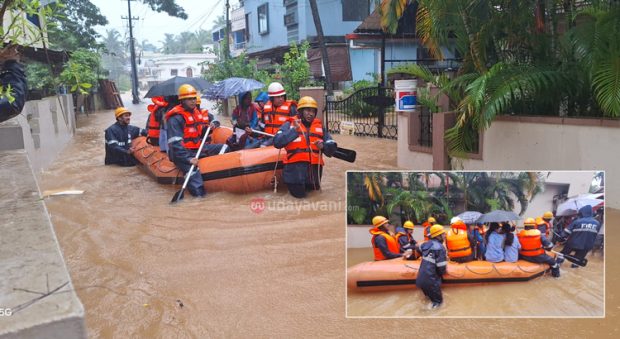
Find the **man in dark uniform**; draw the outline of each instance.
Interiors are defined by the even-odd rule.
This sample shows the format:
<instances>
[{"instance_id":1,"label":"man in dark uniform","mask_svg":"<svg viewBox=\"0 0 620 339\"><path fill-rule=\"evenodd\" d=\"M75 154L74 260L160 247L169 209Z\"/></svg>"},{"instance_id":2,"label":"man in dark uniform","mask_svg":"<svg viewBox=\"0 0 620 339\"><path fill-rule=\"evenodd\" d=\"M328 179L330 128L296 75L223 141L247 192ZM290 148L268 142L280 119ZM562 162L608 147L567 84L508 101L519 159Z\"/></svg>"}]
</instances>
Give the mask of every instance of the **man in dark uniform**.
<instances>
[{"instance_id":1,"label":"man in dark uniform","mask_svg":"<svg viewBox=\"0 0 620 339\"><path fill-rule=\"evenodd\" d=\"M10 119L20 113L25 103L27 91L26 75L23 67L19 62L19 54L15 46L9 46L0 48L0 86L4 92L11 86L10 101L8 96L0 95L0 122Z\"/></svg>"},{"instance_id":2,"label":"man in dark uniform","mask_svg":"<svg viewBox=\"0 0 620 339\"><path fill-rule=\"evenodd\" d=\"M421 289L426 296L432 301L431 308L437 308L442 304L443 300L441 289L442 276L445 274L447 267L447 257L446 250L443 244L445 240L445 232L442 225L436 224L430 227L430 240L425 242L420 245L420 250L422 259L416 280L416 286Z\"/></svg>"},{"instance_id":3,"label":"man in dark uniform","mask_svg":"<svg viewBox=\"0 0 620 339\"><path fill-rule=\"evenodd\" d=\"M586 205L578 211L580 218L575 220L564 230L562 236L563 236L562 243L566 238L566 242L562 251L563 254L570 255L575 251L575 257L583 260L589 251L593 248L597 235L601 228L601 223L593 217L593 210L590 205ZM573 268L579 267L575 263L570 266Z\"/></svg>"},{"instance_id":4,"label":"man in dark uniform","mask_svg":"<svg viewBox=\"0 0 620 339\"><path fill-rule=\"evenodd\" d=\"M137 163L133 155L134 149L131 145L132 140L141 135L146 136L146 131L130 124L131 112L123 107L118 107L115 111L116 123L112 125L105 130L105 139L106 143L105 148L106 152L105 159L105 165L116 164L122 166L133 166Z\"/></svg>"},{"instance_id":5,"label":"man in dark uniform","mask_svg":"<svg viewBox=\"0 0 620 339\"><path fill-rule=\"evenodd\" d=\"M188 189L191 195L198 197L203 197L206 193L200 171L196 169L192 174L188 173L192 165L198 165L198 159L195 158L204 134L210 123L212 129L218 127L219 123L210 122L208 116L204 115L197 107L197 91L193 86L185 84L179 87L178 94L180 104L166 113L165 119L165 123L167 134L168 152L170 160L187 175L191 175L188 184ZM205 144L201 153L200 158L217 154L222 150L223 144Z\"/></svg>"},{"instance_id":6,"label":"man in dark uniform","mask_svg":"<svg viewBox=\"0 0 620 339\"><path fill-rule=\"evenodd\" d=\"M298 106L298 116L291 118L280 127L273 140L275 147L280 149L285 148L287 153L284 159L283 180L286 184L292 196L299 198L304 198L307 191L320 189L320 181L324 164L321 152L331 158L338 146L326 129L324 130L320 119L316 118L318 104L312 97L301 97Z\"/></svg>"}]
</instances>

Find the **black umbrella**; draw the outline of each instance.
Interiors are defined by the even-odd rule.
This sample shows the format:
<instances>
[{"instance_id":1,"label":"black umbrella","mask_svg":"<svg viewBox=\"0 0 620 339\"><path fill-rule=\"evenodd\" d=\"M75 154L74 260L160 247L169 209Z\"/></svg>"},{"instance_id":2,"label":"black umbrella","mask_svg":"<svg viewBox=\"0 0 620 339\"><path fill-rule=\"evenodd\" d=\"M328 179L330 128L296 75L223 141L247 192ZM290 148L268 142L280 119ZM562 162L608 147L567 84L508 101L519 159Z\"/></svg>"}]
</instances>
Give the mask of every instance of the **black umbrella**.
<instances>
[{"instance_id":1,"label":"black umbrella","mask_svg":"<svg viewBox=\"0 0 620 339\"><path fill-rule=\"evenodd\" d=\"M479 223L500 222L504 222L513 221L521 219L517 214L511 211L496 210L491 212L490 212L483 215L475 222Z\"/></svg>"},{"instance_id":2,"label":"black umbrella","mask_svg":"<svg viewBox=\"0 0 620 339\"><path fill-rule=\"evenodd\" d=\"M188 78L190 77L182 77L176 76L156 85L152 86L146 94L144 98L150 98L158 96L170 96L177 95L179 87L184 84L188 84L192 86L199 92L204 90L211 86L211 83L206 80L202 78L196 77Z\"/></svg>"}]
</instances>

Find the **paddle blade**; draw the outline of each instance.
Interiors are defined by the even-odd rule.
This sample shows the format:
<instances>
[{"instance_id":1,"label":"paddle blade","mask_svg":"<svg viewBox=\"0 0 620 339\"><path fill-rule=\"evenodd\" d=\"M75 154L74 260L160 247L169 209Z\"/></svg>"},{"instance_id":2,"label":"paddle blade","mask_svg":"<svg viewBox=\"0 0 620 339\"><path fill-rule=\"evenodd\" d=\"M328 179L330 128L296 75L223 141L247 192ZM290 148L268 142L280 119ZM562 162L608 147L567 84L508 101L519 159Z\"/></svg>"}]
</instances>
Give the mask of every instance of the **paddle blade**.
<instances>
[{"instance_id":1,"label":"paddle blade","mask_svg":"<svg viewBox=\"0 0 620 339\"><path fill-rule=\"evenodd\" d=\"M356 151L338 147L336 151L332 156L338 159L353 163L356 159Z\"/></svg>"},{"instance_id":2,"label":"paddle blade","mask_svg":"<svg viewBox=\"0 0 620 339\"><path fill-rule=\"evenodd\" d=\"M184 189L180 189L182 190L177 191L173 197L170 203L171 204L173 204L183 199L184 197Z\"/></svg>"}]
</instances>

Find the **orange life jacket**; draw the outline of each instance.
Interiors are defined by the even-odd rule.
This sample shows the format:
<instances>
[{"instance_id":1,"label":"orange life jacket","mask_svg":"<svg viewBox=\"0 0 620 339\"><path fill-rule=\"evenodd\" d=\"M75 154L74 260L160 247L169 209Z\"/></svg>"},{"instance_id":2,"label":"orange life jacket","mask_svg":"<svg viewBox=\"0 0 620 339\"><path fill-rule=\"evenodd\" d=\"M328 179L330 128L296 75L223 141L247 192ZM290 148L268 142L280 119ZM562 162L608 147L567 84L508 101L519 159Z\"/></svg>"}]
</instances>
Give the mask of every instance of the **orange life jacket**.
<instances>
[{"instance_id":1,"label":"orange life jacket","mask_svg":"<svg viewBox=\"0 0 620 339\"><path fill-rule=\"evenodd\" d=\"M467 231L454 228L452 228L448 231L446 240L448 252L448 256L451 258L456 258L469 256L472 252L471 245L467 236Z\"/></svg>"},{"instance_id":2,"label":"orange life jacket","mask_svg":"<svg viewBox=\"0 0 620 339\"><path fill-rule=\"evenodd\" d=\"M400 253L400 247L396 238L391 236L387 233L382 231L377 228L374 228L369 231L373 236L371 240L372 245L374 253L374 257L376 261L389 259L383 255L380 249L376 246L375 241L375 237L382 236L386 240L387 246L389 251L395 253Z\"/></svg>"},{"instance_id":3,"label":"orange life jacket","mask_svg":"<svg viewBox=\"0 0 620 339\"><path fill-rule=\"evenodd\" d=\"M161 97L153 97L152 100L153 104L148 105L147 109L150 113L148 118L147 129L148 137L152 139L158 139L160 135L160 123L157 119L156 114L157 110L161 108L165 107L169 104Z\"/></svg>"},{"instance_id":4,"label":"orange life jacket","mask_svg":"<svg viewBox=\"0 0 620 339\"><path fill-rule=\"evenodd\" d=\"M394 237L396 241L399 245L399 250L400 248L400 238L404 236L405 237L409 240L409 239L408 235L404 233L398 232Z\"/></svg>"},{"instance_id":5,"label":"orange life jacket","mask_svg":"<svg viewBox=\"0 0 620 339\"><path fill-rule=\"evenodd\" d=\"M323 139L323 131L322 122L318 119L315 118L308 129L301 122L300 125L301 132L297 138L285 146L287 152L287 156L284 161L285 164L299 162L308 162L312 164L317 164L324 165L323 159L320 155L320 151L316 144L316 142ZM309 146L306 137L308 135L310 142ZM287 119L292 122L294 118Z\"/></svg>"},{"instance_id":6,"label":"orange life jacket","mask_svg":"<svg viewBox=\"0 0 620 339\"><path fill-rule=\"evenodd\" d=\"M551 224L543 219L544 222L546 227L545 232L546 237L549 238L549 236L551 228Z\"/></svg>"},{"instance_id":7,"label":"orange life jacket","mask_svg":"<svg viewBox=\"0 0 620 339\"><path fill-rule=\"evenodd\" d=\"M188 149L198 149L202 140L202 133L204 126L209 124L208 114L204 116L196 107L193 113L186 112L182 105L177 105L166 114L165 119L167 120L174 115L181 115L185 121L184 131L182 145Z\"/></svg>"},{"instance_id":8,"label":"orange life jacket","mask_svg":"<svg viewBox=\"0 0 620 339\"><path fill-rule=\"evenodd\" d=\"M286 122L290 118L291 106L295 106L298 104L292 100L287 100L281 105L274 109L271 99L264 105L262 115L265 125L265 132L271 134L275 134L279 130L280 126Z\"/></svg>"},{"instance_id":9,"label":"orange life jacket","mask_svg":"<svg viewBox=\"0 0 620 339\"><path fill-rule=\"evenodd\" d=\"M528 230L523 230L517 235L522 248L519 250L519 254L525 256L537 256L545 253L545 252L542 246L541 233L538 229L530 229Z\"/></svg>"},{"instance_id":10,"label":"orange life jacket","mask_svg":"<svg viewBox=\"0 0 620 339\"><path fill-rule=\"evenodd\" d=\"M430 240L430 228L432 225L432 224L428 222L425 222L421 225L424 227L423 232L424 237L424 241L426 241Z\"/></svg>"}]
</instances>

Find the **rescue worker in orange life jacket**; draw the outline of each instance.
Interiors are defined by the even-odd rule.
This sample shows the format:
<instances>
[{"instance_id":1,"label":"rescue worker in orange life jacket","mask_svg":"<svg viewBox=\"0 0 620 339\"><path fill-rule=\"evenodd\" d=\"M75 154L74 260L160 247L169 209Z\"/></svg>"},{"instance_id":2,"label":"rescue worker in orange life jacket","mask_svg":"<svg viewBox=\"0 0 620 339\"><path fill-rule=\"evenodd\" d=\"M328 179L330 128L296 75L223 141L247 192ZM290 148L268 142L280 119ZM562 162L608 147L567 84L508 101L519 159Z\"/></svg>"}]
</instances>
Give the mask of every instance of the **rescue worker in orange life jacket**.
<instances>
[{"instance_id":1,"label":"rescue worker in orange life jacket","mask_svg":"<svg viewBox=\"0 0 620 339\"><path fill-rule=\"evenodd\" d=\"M283 180L286 184L292 196L299 198L305 197L307 191L320 189L320 180L324 163L322 153L330 158L337 149L337 144L331 137L327 130L324 130L321 120L316 118L317 110L317 102L312 98L307 96L300 99L298 117L290 118L280 128L273 139L274 147L287 150L284 159Z\"/></svg>"},{"instance_id":2,"label":"rescue worker in orange life jacket","mask_svg":"<svg viewBox=\"0 0 620 339\"><path fill-rule=\"evenodd\" d=\"M147 132L147 143L155 146L159 146L159 141L161 125L161 121L164 112L161 112L168 107L168 103L163 96L151 97L152 104L148 105L147 109L149 113L147 120L146 128Z\"/></svg>"},{"instance_id":3,"label":"rescue worker in orange life jacket","mask_svg":"<svg viewBox=\"0 0 620 339\"><path fill-rule=\"evenodd\" d=\"M446 236L446 243L448 251L448 255L451 261L462 263L468 262L473 260L473 253L471 245L474 241L474 240L467 231L467 226L460 218L454 217L451 221L451 227Z\"/></svg>"},{"instance_id":4,"label":"rescue worker in orange life jacket","mask_svg":"<svg viewBox=\"0 0 620 339\"><path fill-rule=\"evenodd\" d=\"M549 238L550 228L548 228L548 224L544 221L542 217L537 217L535 220L537 227L537 229L542 233L540 234L544 234L546 238Z\"/></svg>"},{"instance_id":5,"label":"rescue worker in orange life jacket","mask_svg":"<svg viewBox=\"0 0 620 339\"><path fill-rule=\"evenodd\" d=\"M546 213L545 211L542 217L543 220L546 225L547 233L546 231L546 236L549 240L549 237L551 233L554 230L552 221L554 217L552 212L551 211L547 211Z\"/></svg>"},{"instance_id":6,"label":"rescue worker in orange life jacket","mask_svg":"<svg viewBox=\"0 0 620 339\"><path fill-rule=\"evenodd\" d=\"M426 296L431 300L431 308L437 308L442 304L443 300L441 288L442 276L446 273L447 265L446 250L443 244L445 237L445 232L442 225L436 224L430 227L430 240L425 242L420 245L420 250L422 254L422 258L416 280L416 286L421 289Z\"/></svg>"},{"instance_id":7,"label":"rescue worker in orange life jacket","mask_svg":"<svg viewBox=\"0 0 620 339\"><path fill-rule=\"evenodd\" d=\"M105 131L105 165L115 164L122 166L133 166L137 163L133 155L134 149L131 144L133 139L134 139L141 135L146 137L146 131L130 124L130 117L132 113L124 107L118 107L115 111L116 123L108 127Z\"/></svg>"},{"instance_id":8,"label":"rescue worker in orange life jacket","mask_svg":"<svg viewBox=\"0 0 620 339\"><path fill-rule=\"evenodd\" d=\"M425 221L422 225L424 228L424 232L423 230L424 236L424 241L426 241L430 240L430 227L437 223L435 218L433 217L429 217L426 222Z\"/></svg>"},{"instance_id":9,"label":"rescue worker in orange life jacket","mask_svg":"<svg viewBox=\"0 0 620 339\"><path fill-rule=\"evenodd\" d=\"M401 256L400 251L400 247L397 240L391 235L395 230L394 226L390 224L388 219L382 216L375 216L372 220L374 228L370 230L372 236L371 241L374 253L374 258L376 261L396 258Z\"/></svg>"},{"instance_id":10,"label":"rescue worker in orange life jacket","mask_svg":"<svg viewBox=\"0 0 620 339\"><path fill-rule=\"evenodd\" d=\"M293 100L286 100L286 92L281 83L273 82L268 87L268 91L269 101L264 106L262 112L262 122L264 125L264 132L271 134L275 134L283 124L289 120L289 118L297 116L297 103ZM273 139L269 139L262 143L266 146L273 144Z\"/></svg>"},{"instance_id":11,"label":"rescue worker in orange life jacket","mask_svg":"<svg viewBox=\"0 0 620 339\"><path fill-rule=\"evenodd\" d=\"M547 263L551 268L552 277L560 277L560 270L558 262L552 257L545 253L545 249L549 250L554 246L551 242L547 240L545 236L536 227L536 221L532 218L527 218L524 223L524 229L517 235L521 248L519 251L519 259L520 259L535 263Z\"/></svg>"},{"instance_id":12,"label":"rescue worker in orange life jacket","mask_svg":"<svg viewBox=\"0 0 620 339\"><path fill-rule=\"evenodd\" d=\"M171 161L187 175L191 175L188 184L188 191L194 196L203 197L206 193L200 171L197 169L192 173L187 173L192 165L197 165L198 161L195 157L202 140L203 133L205 133L210 123L212 130L219 125L209 121L209 117L204 115L196 108L197 93L196 89L190 85L185 84L179 87L178 96L180 103L168 112L165 116L166 132L167 130L169 152L168 155ZM222 148L224 144L205 144L201 153L200 158L218 154Z\"/></svg>"}]
</instances>

